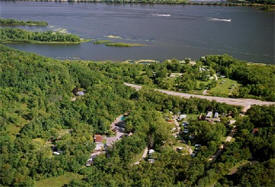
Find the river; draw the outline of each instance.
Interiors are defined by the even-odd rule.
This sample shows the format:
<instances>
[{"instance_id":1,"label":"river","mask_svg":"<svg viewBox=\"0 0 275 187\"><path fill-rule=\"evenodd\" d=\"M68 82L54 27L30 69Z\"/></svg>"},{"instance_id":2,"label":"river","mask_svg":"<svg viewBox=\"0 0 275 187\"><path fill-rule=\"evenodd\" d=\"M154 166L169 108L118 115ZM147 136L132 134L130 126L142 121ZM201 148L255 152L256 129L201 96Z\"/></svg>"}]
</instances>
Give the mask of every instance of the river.
<instances>
[{"instance_id":1,"label":"river","mask_svg":"<svg viewBox=\"0 0 275 187\"><path fill-rule=\"evenodd\" d=\"M44 2L0 1L0 17L30 20L40 20L47 21L49 25L46 30L52 30L62 29L85 38L98 39L107 39L111 35L118 37L110 40L133 43L140 43L148 45L144 47L121 48L111 47L107 47L103 45L95 45L91 42L68 46L55 45L13 44L8 46L52 57L63 59L68 58L79 59L102 60L151 59L162 60L170 58L176 58L181 59L188 57L195 59L208 54L228 54L240 59L255 62L261 62L275 64L274 43L274 21L275 13L261 11L254 8L246 7L197 6L185 5L149 5L129 4L125 5L98 3L66 3ZM35 30L45 30L44 28L35 28ZM26 29L34 29L32 28L26 27Z\"/></svg>"}]
</instances>

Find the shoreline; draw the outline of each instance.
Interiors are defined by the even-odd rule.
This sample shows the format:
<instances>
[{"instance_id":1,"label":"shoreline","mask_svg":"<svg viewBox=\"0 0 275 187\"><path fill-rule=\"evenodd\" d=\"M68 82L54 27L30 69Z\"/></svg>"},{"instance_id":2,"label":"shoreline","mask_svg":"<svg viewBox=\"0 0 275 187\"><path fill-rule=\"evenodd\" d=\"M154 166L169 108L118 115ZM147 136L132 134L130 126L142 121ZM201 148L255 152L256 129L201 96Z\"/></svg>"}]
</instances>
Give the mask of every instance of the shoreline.
<instances>
[{"instance_id":1,"label":"shoreline","mask_svg":"<svg viewBox=\"0 0 275 187\"><path fill-rule=\"evenodd\" d=\"M68 42L50 41L52 42L43 41L27 40L0 40L0 43L3 44L20 44L24 43L29 44L40 44L45 45L43 44L48 45L46 44L53 45L79 45L79 44L91 41L92 40L85 39L81 39L81 41L77 42Z\"/></svg>"},{"instance_id":2,"label":"shoreline","mask_svg":"<svg viewBox=\"0 0 275 187\"><path fill-rule=\"evenodd\" d=\"M3 0L3 2L29 2L48 2L67 3L96 3L115 4L128 4L155 5L187 5L206 6L214 6L241 7L255 7L262 8L269 7L271 12L275 10L275 4L267 4L251 3L243 2L245 3L241 3L235 2L237 3L231 2L187 2L183 1L175 2L149 2L137 2L125 1L121 2L117 1L112 1L112 2L104 0Z\"/></svg>"}]
</instances>

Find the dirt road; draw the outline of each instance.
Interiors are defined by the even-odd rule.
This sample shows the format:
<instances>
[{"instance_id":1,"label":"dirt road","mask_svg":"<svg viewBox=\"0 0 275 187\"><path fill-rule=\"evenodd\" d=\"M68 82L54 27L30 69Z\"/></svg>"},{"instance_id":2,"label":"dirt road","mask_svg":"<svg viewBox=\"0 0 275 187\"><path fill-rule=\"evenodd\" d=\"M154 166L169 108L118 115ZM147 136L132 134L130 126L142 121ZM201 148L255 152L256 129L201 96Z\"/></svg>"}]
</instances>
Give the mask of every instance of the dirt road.
<instances>
[{"instance_id":1,"label":"dirt road","mask_svg":"<svg viewBox=\"0 0 275 187\"><path fill-rule=\"evenodd\" d=\"M182 97L187 99L193 97L195 98L206 99L210 101L215 101L221 103L225 103L231 105L240 106L243 108L242 111L245 112L253 105L275 105L275 102L271 102L258 100L254 99L236 98L228 98L212 96L197 95L193 94L183 93L172 91L165 90L159 89L154 89L157 91L170 95ZM133 88L137 90L141 89L143 87L135 84L125 83L124 83L125 85Z\"/></svg>"}]
</instances>

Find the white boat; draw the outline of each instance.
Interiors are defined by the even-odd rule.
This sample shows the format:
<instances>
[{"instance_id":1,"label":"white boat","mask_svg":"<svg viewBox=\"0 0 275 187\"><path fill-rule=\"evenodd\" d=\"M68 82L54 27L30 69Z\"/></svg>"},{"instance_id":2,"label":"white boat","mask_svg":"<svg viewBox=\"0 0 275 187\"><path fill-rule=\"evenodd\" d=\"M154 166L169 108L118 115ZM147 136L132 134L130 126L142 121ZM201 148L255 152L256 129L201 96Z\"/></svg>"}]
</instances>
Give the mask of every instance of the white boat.
<instances>
[{"instance_id":1,"label":"white boat","mask_svg":"<svg viewBox=\"0 0 275 187\"><path fill-rule=\"evenodd\" d=\"M168 14L152 14L153 16L164 17L170 17L172 15Z\"/></svg>"},{"instance_id":2,"label":"white boat","mask_svg":"<svg viewBox=\"0 0 275 187\"><path fill-rule=\"evenodd\" d=\"M231 22L233 20L229 19L215 18L210 18L210 21L216 21L227 22Z\"/></svg>"}]
</instances>

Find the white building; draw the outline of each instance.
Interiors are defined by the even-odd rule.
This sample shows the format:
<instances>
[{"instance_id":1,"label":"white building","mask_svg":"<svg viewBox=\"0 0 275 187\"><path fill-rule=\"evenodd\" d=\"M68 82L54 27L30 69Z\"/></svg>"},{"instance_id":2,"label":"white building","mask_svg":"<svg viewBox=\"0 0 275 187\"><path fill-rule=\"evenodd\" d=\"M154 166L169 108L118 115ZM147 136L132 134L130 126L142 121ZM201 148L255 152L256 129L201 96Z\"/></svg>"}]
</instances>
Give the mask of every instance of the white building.
<instances>
[{"instance_id":1,"label":"white building","mask_svg":"<svg viewBox=\"0 0 275 187\"><path fill-rule=\"evenodd\" d=\"M211 111L209 111L206 116L206 118L212 118L213 114L213 112Z\"/></svg>"},{"instance_id":2,"label":"white building","mask_svg":"<svg viewBox=\"0 0 275 187\"><path fill-rule=\"evenodd\" d=\"M178 118L179 122L180 121L186 118L188 116L185 114L181 114Z\"/></svg>"}]
</instances>

